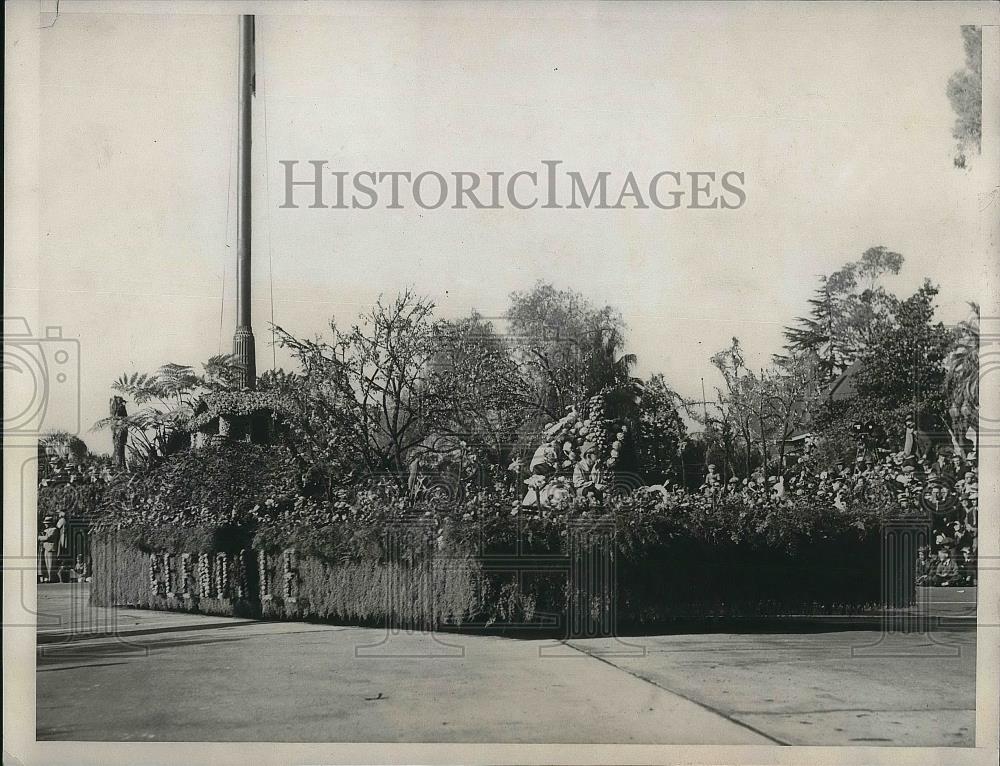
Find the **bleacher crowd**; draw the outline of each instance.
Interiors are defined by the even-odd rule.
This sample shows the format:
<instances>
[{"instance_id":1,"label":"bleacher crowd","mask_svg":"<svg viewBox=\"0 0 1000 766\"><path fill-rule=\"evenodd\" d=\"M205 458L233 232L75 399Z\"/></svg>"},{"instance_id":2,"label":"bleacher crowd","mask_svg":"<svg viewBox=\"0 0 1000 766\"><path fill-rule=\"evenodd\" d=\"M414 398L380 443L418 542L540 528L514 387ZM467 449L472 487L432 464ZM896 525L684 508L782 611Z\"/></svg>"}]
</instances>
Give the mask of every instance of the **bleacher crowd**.
<instances>
[{"instance_id":1,"label":"bleacher crowd","mask_svg":"<svg viewBox=\"0 0 1000 766\"><path fill-rule=\"evenodd\" d=\"M840 462L831 470L818 470L808 445L783 473L768 476L759 468L746 478L731 477L724 481L715 465L709 465L701 491L709 497L740 492L743 496L778 501L789 496L805 496L827 501L845 511L852 496L861 495L877 485L887 488L905 515L926 517L931 530L930 539L918 552L917 581L919 585L955 586L975 584L978 547L978 462L975 450L965 454L948 448L920 454L909 441L902 450L894 452L876 448L860 448L854 462Z\"/></svg>"}]
</instances>

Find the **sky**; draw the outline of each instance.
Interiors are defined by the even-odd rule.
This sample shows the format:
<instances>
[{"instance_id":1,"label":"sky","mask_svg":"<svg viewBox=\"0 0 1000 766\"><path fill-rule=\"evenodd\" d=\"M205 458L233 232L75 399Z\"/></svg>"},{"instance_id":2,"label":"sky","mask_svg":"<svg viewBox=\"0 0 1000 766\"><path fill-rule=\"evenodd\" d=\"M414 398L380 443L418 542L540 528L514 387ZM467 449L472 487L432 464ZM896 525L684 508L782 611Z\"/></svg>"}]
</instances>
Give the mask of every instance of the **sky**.
<instances>
[{"instance_id":1,"label":"sky","mask_svg":"<svg viewBox=\"0 0 1000 766\"><path fill-rule=\"evenodd\" d=\"M257 15L257 93L254 106L253 309L259 371L292 362L270 346L269 322L309 337L323 332L331 316L348 323L377 299L409 287L434 299L442 317L504 314L511 293L543 280L621 309L642 376L661 371L681 393L694 398L717 382L708 358L738 335L753 366L763 366L782 344L781 328L803 313L819 278L879 244L905 255L904 271L885 284L902 296L927 277L941 286L938 317L949 323L964 318L989 275L980 206L992 169L956 170L946 80L964 61L960 8L898 11L790 5L597 5L381 6L329 4L313 15ZM231 347L235 305L236 16L62 13L56 25L41 31L38 281L7 274L12 289L37 290L40 320L79 344L80 433L93 450L108 451L111 436L87 430L106 413L111 382L123 372L150 371L168 361L195 365ZM650 177L658 171L742 171L747 200L738 210L385 210L283 209L282 160L314 159L342 170L539 171L542 159L558 159L570 170ZM76 430L75 397L53 392L45 425Z\"/></svg>"}]
</instances>

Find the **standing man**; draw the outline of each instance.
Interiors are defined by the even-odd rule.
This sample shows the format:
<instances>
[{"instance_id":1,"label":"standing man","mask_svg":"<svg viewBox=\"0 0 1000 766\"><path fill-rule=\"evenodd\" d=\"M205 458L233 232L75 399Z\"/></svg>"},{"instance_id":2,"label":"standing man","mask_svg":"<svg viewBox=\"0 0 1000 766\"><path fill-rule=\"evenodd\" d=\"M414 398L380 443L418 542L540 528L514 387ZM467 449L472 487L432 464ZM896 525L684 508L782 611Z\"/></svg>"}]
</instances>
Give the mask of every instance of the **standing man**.
<instances>
[{"instance_id":1,"label":"standing man","mask_svg":"<svg viewBox=\"0 0 1000 766\"><path fill-rule=\"evenodd\" d=\"M44 572L43 577L46 582L58 582L58 576L55 570L55 560L59 537L59 530L50 514L43 518L42 531L38 538L41 543Z\"/></svg>"},{"instance_id":2,"label":"standing man","mask_svg":"<svg viewBox=\"0 0 1000 766\"><path fill-rule=\"evenodd\" d=\"M926 458L929 460L933 459L932 443L928 434L920 429L919 425L915 417L911 414L906 416L905 421L905 433L903 451L904 457Z\"/></svg>"}]
</instances>

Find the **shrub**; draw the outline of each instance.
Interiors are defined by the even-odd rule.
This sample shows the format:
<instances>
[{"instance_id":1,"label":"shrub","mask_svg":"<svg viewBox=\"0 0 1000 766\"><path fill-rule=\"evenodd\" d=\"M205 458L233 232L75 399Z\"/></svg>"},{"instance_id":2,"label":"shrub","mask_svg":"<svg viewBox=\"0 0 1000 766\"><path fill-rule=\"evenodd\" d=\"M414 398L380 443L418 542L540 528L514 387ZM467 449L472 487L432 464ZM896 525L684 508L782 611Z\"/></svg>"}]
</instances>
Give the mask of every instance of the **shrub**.
<instances>
[{"instance_id":1,"label":"shrub","mask_svg":"<svg viewBox=\"0 0 1000 766\"><path fill-rule=\"evenodd\" d=\"M591 618L610 607L614 595L621 623L641 624L694 615L749 615L860 610L879 601L879 534L888 498L876 488L853 496L840 508L818 497L754 498L739 493L718 498L679 492L665 495L640 491L607 499L602 505L570 497L559 508L524 509L510 491L485 490L450 504L410 503L390 482L340 492L332 499L297 496L286 464L247 447L179 458L115 490L101 520L102 557L119 556L122 566L139 570L95 591L97 600L127 597L148 604L144 554L151 552L193 553L253 549L268 555L267 581L279 583L281 551L294 547L298 556L297 581L302 601L298 606L257 600L259 611L276 616L304 616L348 622L393 621L413 625L530 623L575 612ZM582 564L615 567L616 593L590 592L567 573ZM524 565L533 554L558 563L557 569L542 573ZM207 470L191 474L192 460Z\"/></svg>"},{"instance_id":2,"label":"shrub","mask_svg":"<svg viewBox=\"0 0 1000 766\"><path fill-rule=\"evenodd\" d=\"M42 519L47 515L57 516L59 511L65 511L68 517L72 519L88 519L93 517L98 511L103 499L104 486L97 484L55 484L38 488L37 501L38 520Z\"/></svg>"},{"instance_id":3,"label":"shrub","mask_svg":"<svg viewBox=\"0 0 1000 766\"><path fill-rule=\"evenodd\" d=\"M268 500L294 498L300 485L301 474L288 450L236 443L224 443L193 451L187 451L170 456L150 469L132 474L123 474L110 484L100 505L98 526L152 530L168 527L204 527L245 526L253 520L256 506Z\"/></svg>"}]
</instances>

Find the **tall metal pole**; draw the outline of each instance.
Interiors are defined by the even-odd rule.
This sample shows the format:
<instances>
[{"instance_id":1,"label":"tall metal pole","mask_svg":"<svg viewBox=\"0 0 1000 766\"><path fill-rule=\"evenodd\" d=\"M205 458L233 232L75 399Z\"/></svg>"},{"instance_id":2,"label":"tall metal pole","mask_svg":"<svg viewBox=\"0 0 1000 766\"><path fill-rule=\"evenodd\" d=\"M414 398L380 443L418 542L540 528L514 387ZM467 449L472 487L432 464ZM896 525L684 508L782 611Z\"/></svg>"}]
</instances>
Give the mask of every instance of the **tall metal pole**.
<instances>
[{"instance_id":1,"label":"tall metal pole","mask_svg":"<svg viewBox=\"0 0 1000 766\"><path fill-rule=\"evenodd\" d=\"M243 367L242 388L253 389L256 381L255 342L251 326L251 159L252 135L252 106L255 87L255 58L254 35L255 17L251 15L241 15L239 36L240 54L238 78L239 104L237 212L238 230L237 247L237 324L233 341L233 353Z\"/></svg>"}]
</instances>

